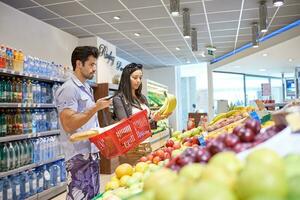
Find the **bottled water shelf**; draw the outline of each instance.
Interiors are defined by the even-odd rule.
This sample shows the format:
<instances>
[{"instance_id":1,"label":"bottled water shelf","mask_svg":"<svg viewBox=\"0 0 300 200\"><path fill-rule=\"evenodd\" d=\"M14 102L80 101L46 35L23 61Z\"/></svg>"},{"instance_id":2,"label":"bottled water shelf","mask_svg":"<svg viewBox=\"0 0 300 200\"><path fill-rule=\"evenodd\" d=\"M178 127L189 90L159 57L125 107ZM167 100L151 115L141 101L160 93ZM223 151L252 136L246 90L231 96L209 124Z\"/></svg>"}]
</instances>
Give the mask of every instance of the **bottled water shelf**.
<instances>
[{"instance_id":1,"label":"bottled water shelf","mask_svg":"<svg viewBox=\"0 0 300 200\"><path fill-rule=\"evenodd\" d=\"M49 189L37 194L30 197L25 200L35 200L39 199L40 200L50 199L60 194L65 191L66 191L67 183L65 182L63 182L54 187L50 188Z\"/></svg>"},{"instance_id":2,"label":"bottled water shelf","mask_svg":"<svg viewBox=\"0 0 300 200\"><path fill-rule=\"evenodd\" d=\"M6 177L11 175L16 174L20 172L35 168L43 165L51 163L57 161L64 159L64 155L61 155L53 159L48 160L43 162L35 163L23 166L16 169L11 170L6 172L1 172L0 174L0 178Z\"/></svg>"},{"instance_id":3,"label":"bottled water shelf","mask_svg":"<svg viewBox=\"0 0 300 200\"><path fill-rule=\"evenodd\" d=\"M54 78L50 77L50 78L46 76L42 76L28 73L20 72L12 70L6 69L4 69L0 68L0 72L1 74L14 75L24 77L31 79L39 80L43 81L58 82L65 82L65 80L64 79Z\"/></svg>"},{"instance_id":4,"label":"bottled water shelf","mask_svg":"<svg viewBox=\"0 0 300 200\"><path fill-rule=\"evenodd\" d=\"M56 107L55 104L39 103L0 103L0 107L5 108L54 108Z\"/></svg>"},{"instance_id":5,"label":"bottled water shelf","mask_svg":"<svg viewBox=\"0 0 300 200\"><path fill-rule=\"evenodd\" d=\"M56 135L60 134L60 130L53 130L44 132L29 134L15 135L0 137L0 143L14 141L26 139L40 137L55 135Z\"/></svg>"}]
</instances>

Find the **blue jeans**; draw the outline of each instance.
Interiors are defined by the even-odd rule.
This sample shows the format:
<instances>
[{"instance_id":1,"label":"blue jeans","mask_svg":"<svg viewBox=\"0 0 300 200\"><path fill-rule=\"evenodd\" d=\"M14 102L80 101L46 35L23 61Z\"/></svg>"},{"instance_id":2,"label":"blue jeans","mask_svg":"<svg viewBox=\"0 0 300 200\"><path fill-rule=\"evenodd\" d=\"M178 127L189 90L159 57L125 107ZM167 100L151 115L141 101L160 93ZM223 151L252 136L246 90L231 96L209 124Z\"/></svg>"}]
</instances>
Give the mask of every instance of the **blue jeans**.
<instances>
[{"instance_id":1,"label":"blue jeans","mask_svg":"<svg viewBox=\"0 0 300 200\"><path fill-rule=\"evenodd\" d=\"M99 154L86 154L88 155L77 154L66 162L67 178L68 185L67 188L67 195L66 200L89 200L96 196L100 189L100 183Z\"/></svg>"}]
</instances>

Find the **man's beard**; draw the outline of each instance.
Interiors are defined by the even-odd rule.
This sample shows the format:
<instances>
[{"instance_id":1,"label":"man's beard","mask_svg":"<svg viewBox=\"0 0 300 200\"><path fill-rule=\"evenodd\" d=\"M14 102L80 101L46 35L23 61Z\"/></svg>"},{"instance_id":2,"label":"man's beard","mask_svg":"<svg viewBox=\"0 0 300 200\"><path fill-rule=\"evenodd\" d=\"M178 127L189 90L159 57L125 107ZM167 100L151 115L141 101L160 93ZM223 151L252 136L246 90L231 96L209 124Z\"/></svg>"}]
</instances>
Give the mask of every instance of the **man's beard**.
<instances>
[{"instance_id":1,"label":"man's beard","mask_svg":"<svg viewBox=\"0 0 300 200\"><path fill-rule=\"evenodd\" d=\"M94 72L93 74L85 75L85 78L89 80L92 80L94 76Z\"/></svg>"}]
</instances>

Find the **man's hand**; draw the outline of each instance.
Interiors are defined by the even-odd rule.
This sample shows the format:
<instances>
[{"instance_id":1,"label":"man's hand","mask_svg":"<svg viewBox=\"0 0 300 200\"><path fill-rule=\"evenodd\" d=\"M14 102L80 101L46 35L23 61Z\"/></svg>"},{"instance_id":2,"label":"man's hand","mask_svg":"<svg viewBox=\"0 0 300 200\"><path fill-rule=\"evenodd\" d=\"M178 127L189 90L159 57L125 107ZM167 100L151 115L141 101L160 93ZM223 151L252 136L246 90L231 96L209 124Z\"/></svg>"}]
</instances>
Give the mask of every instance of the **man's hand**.
<instances>
[{"instance_id":1,"label":"man's hand","mask_svg":"<svg viewBox=\"0 0 300 200\"><path fill-rule=\"evenodd\" d=\"M101 110L108 107L112 104L112 100L110 99L111 100L99 99L96 101L96 105L99 111L100 110Z\"/></svg>"}]
</instances>

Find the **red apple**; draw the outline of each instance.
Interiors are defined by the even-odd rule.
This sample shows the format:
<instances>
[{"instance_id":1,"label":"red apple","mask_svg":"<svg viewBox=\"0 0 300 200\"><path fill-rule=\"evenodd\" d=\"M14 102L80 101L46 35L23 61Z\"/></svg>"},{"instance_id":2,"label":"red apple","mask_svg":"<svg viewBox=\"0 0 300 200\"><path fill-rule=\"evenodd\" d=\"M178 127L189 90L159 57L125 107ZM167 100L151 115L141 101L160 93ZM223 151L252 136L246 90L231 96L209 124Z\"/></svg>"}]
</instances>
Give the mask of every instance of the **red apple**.
<instances>
[{"instance_id":1,"label":"red apple","mask_svg":"<svg viewBox=\"0 0 300 200\"><path fill-rule=\"evenodd\" d=\"M216 155L215 154L225 150L225 144L221 141L217 139L214 139L216 140L212 140L209 144L208 142L207 147L209 151L212 155Z\"/></svg>"},{"instance_id":2,"label":"red apple","mask_svg":"<svg viewBox=\"0 0 300 200\"><path fill-rule=\"evenodd\" d=\"M237 135L233 134L227 134L224 140L225 145L228 147L233 147L240 142L239 137Z\"/></svg>"},{"instance_id":3,"label":"red apple","mask_svg":"<svg viewBox=\"0 0 300 200\"><path fill-rule=\"evenodd\" d=\"M173 146L174 149L180 149L181 147L180 143L176 142L175 142Z\"/></svg>"},{"instance_id":4,"label":"red apple","mask_svg":"<svg viewBox=\"0 0 300 200\"><path fill-rule=\"evenodd\" d=\"M166 147L173 147L174 143L174 141L170 139L169 139L166 144Z\"/></svg>"},{"instance_id":5,"label":"red apple","mask_svg":"<svg viewBox=\"0 0 300 200\"><path fill-rule=\"evenodd\" d=\"M255 133L252 129L246 128L245 131L241 132L240 139L242 142L253 142L255 138L256 134Z\"/></svg>"},{"instance_id":6,"label":"red apple","mask_svg":"<svg viewBox=\"0 0 300 200\"><path fill-rule=\"evenodd\" d=\"M194 144L198 144L199 145L200 144L197 136L194 136L192 139L192 143Z\"/></svg>"},{"instance_id":7,"label":"red apple","mask_svg":"<svg viewBox=\"0 0 300 200\"><path fill-rule=\"evenodd\" d=\"M147 161L147 157L144 156L140 158L141 163L142 162L146 162Z\"/></svg>"},{"instance_id":8,"label":"red apple","mask_svg":"<svg viewBox=\"0 0 300 200\"><path fill-rule=\"evenodd\" d=\"M238 136L239 136L240 130L244 127L242 126L238 126L234 128L232 133Z\"/></svg>"},{"instance_id":9,"label":"red apple","mask_svg":"<svg viewBox=\"0 0 300 200\"><path fill-rule=\"evenodd\" d=\"M164 159L164 151L160 149L156 151L156 156L158 156L162 159Z\"/></svg>"},{"instance_id":10,"label":"red apple","mask_svg":"<svg viewBox=\"0 0 300 200\"><path fill-rule=\"evenodd\" d=\"M191 147L192 145L192 143L188 142L186 142L182 145Z\"/></svg>"},{"instance_id":11,"label":"red apple","mask_svg":"<svg viewBox=\"0 0 300 200\"><path fill-rule=\"evenodd\" d=\"M164 159L170 159L171 158L171 154L170 154L167 152L165 152L164 155Z\"/></svg>"},{"instance_id":12,"label":"red apple","mask_svg":"<svg viewBox=\"0 0 300 200\"><path fill-rule=\"evenodd\" d=\"M246 120L245 127L245 128L249 128L250 129L256 134L258 134L260 132L261 126L260 122L256 120L252 119L247 121Z\"/></svg>"}]
</instances>

